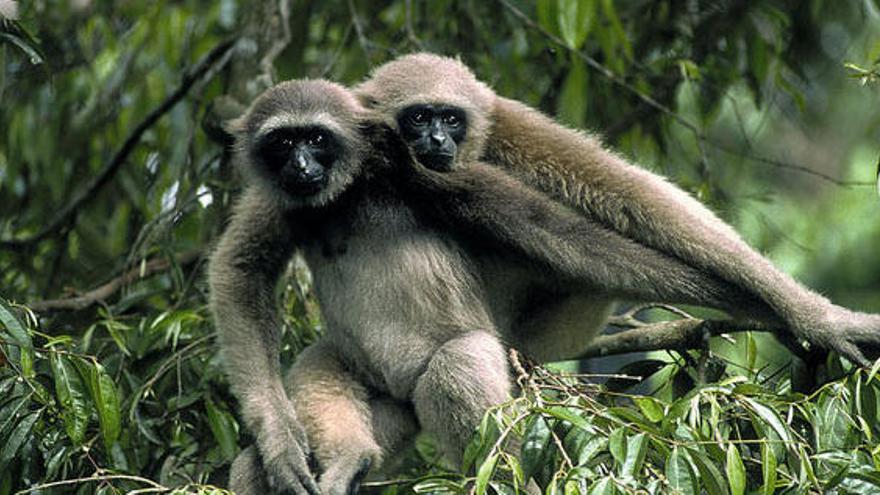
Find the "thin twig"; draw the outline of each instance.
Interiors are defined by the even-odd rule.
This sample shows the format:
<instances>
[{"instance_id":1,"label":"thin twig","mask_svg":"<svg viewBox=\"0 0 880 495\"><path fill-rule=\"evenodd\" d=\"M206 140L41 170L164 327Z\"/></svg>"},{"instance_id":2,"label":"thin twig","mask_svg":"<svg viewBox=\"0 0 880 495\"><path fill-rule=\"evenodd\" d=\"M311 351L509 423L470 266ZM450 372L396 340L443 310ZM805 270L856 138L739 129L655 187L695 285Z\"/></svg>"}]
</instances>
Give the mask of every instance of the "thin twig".
<instances>
[{"instance_id":1,"label":"thin twig","mask_svg":"<svg viewBox=\"0 0 880 495\"><path fill-rule=\"evenodd\" d=\"M123 287L139 279L146 278L155 274L166 271L175 265L188 265L196 261L202 255L200 250L191 250L183 253L175 258L175 264L166 258L155 258L145 262L142 267L133 268L108 282L79 296L32 302L26 306L37 312L66 310L71 311L80 310L107 299Z\"/></svg>"},{"instance_id":2,"label":"thin twig","mask_svg":"<svg viewBox=\"0 0 880 495\"><path fill-rule=\"evenodd\" d=\"M363 51L369 65L372 64L371 60L372 50L370 46L371 44L365 34L364 29L354 5L353 0L348 0L348 6L351 18L351 22L354 27L360 45Z\"/></svg>"},{"instance_id":3,"label":"thin twig","mask_svg":"<svg viewBox=\"0 0 880 495\"><path fill-rule=\"evenodd\" d=\"M150 485L155 491L170 491L171 489L149 479L137 476L129 475L92 475L94 476L80 478L57 481L33 486L29 488L16 492L16 495L22 495L51 488L63 486L94 482L102 482L118 480L121 481L131 481Z\"/></svg>"},{"instance_id":4,"label":"thin twig","mask_svg":"<svg viewBox=\"0 0 880 495\"><path fill-rule=\"evenodd\" d=\"M266 51L265 55L261 59L259 65L262 72L262 77L266 78L267 87L273 85L277 78L276 77L274 65L275 60L291 42L292 38L290 27L290 4L289 0L278 0L278 15L280 19L275 20L281 25L281 33L280 37L274 40L271 45Z\"/></svg>"},{"instance_id":5,"label":"thin twig","mask_svg":"<svg viewBox=\"0 0 880 495\"><path fill-rule=\"evenodd\" d=\"M132 131L117 151L96 176L66 205L42 228L33 235L15 239L0 240L0 249L19 250L38 242L64 227L68 227L74 223L77 215L82 206L94 198L99 190L109 183L137 146L143 134L185 97L191 88L219 61L228 60L225 56L234 46L236 39L229 39L217 45L190 70L186 72L179 86L157 107L148 114Z\"/></svg>"},{"instance_id":6,"label":"thin twig","mask_svg":"<svg viewBox=\"0 0 880 495\"><path fill-rule=\"evenodd\" d=\"M545 29L515 6L508 0L497 0L501 5L528 27L540 33L550 41L578 57L590 67L615 84L629 91L649 106L668 116L694 134L697 139L723 152L783 169L793 170L819 178L840 186L873 186L874 182L858 181L846 181L812 169L804 166L785 162L748 153L741 153L708 138L697 126L668 107L623 79L590 55L570 47L560 38Z\"/></svg>"}]
</instances>

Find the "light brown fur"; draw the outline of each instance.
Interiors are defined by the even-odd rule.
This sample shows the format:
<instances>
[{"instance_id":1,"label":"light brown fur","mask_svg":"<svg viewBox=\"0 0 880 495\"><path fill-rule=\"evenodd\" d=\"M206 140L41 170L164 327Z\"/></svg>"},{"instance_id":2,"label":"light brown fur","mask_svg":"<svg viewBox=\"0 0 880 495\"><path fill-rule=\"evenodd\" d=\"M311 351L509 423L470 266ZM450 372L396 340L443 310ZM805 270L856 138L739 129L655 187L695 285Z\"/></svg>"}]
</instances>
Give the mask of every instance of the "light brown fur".
<instances>
[{"instance_id":1,"label":"light brown fur","mask_svg":"<svg viewBox=\"0 0 880 495\"><path fill-rule=\"evenodd\" d=\"M748 246L736 233L696 200L661 177L632 165L608 150L593 136L564 127L537 111L519 102L497 96L459 60L423 53L401 57L375 70L370 78L354 90L366 105L386 118L411 102L447 102L460 105L476 117L480 124L471 138L478 149L469 148L468 155L480 153L491 163L510 172L521 180L639 243L673 256L710 275L732 284L753 295L772 309L771 319L778 318L787 323L795 334L817 345L837 351L859 364L868 363L861 348L876 348L880 342L880 316L855 312L833 305L825 298L803 287ZM749 315L752 308L742 307L741 312ZM583 314L597 309L588 305ZM488 127L484 133L482 127L487 121Z\"/></svg>"}]
</instances>

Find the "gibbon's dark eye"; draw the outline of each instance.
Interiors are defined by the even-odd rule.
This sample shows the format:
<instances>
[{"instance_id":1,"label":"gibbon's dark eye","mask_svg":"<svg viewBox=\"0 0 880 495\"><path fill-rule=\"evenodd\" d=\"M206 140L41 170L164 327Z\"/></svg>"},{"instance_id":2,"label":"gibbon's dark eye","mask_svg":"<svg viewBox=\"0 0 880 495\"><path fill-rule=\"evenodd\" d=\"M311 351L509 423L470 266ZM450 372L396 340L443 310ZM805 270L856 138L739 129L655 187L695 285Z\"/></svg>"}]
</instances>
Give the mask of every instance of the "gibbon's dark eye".
<instances>
[{"instance_id":1,"label":"gibbon's dark eye","mask_svg":"<svg viewBox=\"0 0 880 495\"><path fill-rule=\"evenodd\" d=\"M461 123L461 119L455 114L448 113L444 115L442 119L445 124L451 127L458 127Z\"/></svg>"},{"instance_id":2,"label":"gibbon's dark eye","mask_svg":"<svg viewBox=\"0 0 880 495\"><path fill-rule=\"evenodd\" d=\"M320 131L313 131L308 137L306 141L308 145L315 147L322 147L326 145L328 140L324 132Z\"/></svg>"},{"instance_id":3,"label":"gibbon's dark eye","mask_svg":"<svg viewBox=\"0 0 880 495\"><path fill-rule=\"evenodd\" d=\"M417 110L410 113L409 118L410 122L416 125L425 125L428 121L428 117L427 112L421 110Z\"/></svg>"}]
</instances>

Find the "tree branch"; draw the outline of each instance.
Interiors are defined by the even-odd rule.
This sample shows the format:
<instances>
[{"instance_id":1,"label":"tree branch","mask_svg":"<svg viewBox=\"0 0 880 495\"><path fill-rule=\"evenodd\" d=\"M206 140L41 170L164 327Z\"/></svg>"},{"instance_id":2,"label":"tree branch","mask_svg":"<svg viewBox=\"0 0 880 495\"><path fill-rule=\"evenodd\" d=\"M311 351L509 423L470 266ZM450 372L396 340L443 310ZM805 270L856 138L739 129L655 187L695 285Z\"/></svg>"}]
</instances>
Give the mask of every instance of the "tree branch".
<instances>
[{"instance_id":1,"label":"tree branch","mask_svg":"<svg viewBox=\"0 0 880 495\"><path fill-rule=\"evenodd\" d=\"M704 348L709 337L730 333L749 331L770 332L777 334L784 333L782 329L752 322L741 322L730 320L705 320L693 318L648 324L614 334L597 336L584 352L577 359L615 355L627 353L677 349L693 349Z\"/></svg>"},{"instance_id":2,"label":"tree branch","mask_svg":"<svg viewBox=\"0 0 880 495\"><path fill-rule=\"evenodd\" d=\"M60 209L56 215L35 234L23 238L0 240L0 249L21 250L44 239L55 232L74 223L81 207L95 197L97 192L111 180L125 162L140 140L143 134L180 101L184 98L193 85L200 80L202 76L209 72L215 64L229 59L226 56L234 46L236 39L229 39L217 45L196 64L193 68L186 72L179 86L157 107L153 110L135 127L118 150L86 187L80 190L67 205Z\"/></svg>"},{"instance_id":3,"label":"tree branch","mask_svg":"<svg viewBox=\"0 0 880 495\"><path fill-rule=\"evenodd\" d=\"M155 258L148 261L141 267L134 268L102 285L79 296L33 302L25 306L37 312L60 311L73 311L80 310L107 299L123 287L139 279L143 279L168 270L173 266L178 265L184 266L194 263L202 255L200 250L191 250L176 256L174 264L168 258Z\"/></svg>"}]
</instances>

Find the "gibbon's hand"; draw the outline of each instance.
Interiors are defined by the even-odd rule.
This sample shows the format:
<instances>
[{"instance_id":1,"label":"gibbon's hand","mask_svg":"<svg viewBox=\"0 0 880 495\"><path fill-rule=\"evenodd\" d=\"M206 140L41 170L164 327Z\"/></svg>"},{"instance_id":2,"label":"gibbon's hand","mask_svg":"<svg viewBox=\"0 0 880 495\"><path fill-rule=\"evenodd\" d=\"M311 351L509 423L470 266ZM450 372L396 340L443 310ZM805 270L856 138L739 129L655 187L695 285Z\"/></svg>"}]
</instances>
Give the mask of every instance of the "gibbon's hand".
<instances>
[{"instance_id":1,"label":"gibbon's hand","mask_svg":"<svg viewBox=\"0 0 880 495\"><path fill-rule=\"evenodd\" d=\"M320 484L320 488L322 495L346 495L358 493L359 487L361 482L368 472L373 462L371 456L365 454L361 455L352 454L350 455L342 455L332 461L332 462L322 474Z\"/></svg>"},{"instance_id":2,"label":"gibbon's hand","mask_svg":"<svg viewBox=\"0 0 880 495\"><path fill-rule=\"evenodd\" d=\"M856 365L864 367L870 366L872 362L866 355L876 358L880 353L880 315L857 312L835 305L829 305L822 315L809 321L804 325L795 324L794 333L800 337L827 350L833 350Z\"/></svg>"},{"instance_id":3,"label":"gibbon's hand","mask_svg":"<svg viewBox=\"0 0 880 495\"><path fill-rule=\"evenodd\" d=\"M310 451L304 429L295 414L293 405L288 399L281 403L273 403L264 417L265 421L261 426L257 435L257 444L270 488L278 493L287 493L317 495L321 493L309 466L308 459Z\"/></svg>"}]
</instances>

